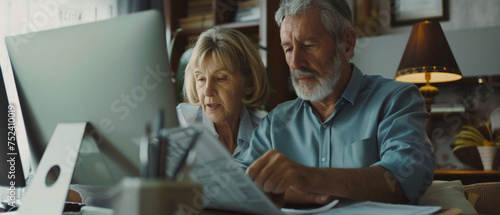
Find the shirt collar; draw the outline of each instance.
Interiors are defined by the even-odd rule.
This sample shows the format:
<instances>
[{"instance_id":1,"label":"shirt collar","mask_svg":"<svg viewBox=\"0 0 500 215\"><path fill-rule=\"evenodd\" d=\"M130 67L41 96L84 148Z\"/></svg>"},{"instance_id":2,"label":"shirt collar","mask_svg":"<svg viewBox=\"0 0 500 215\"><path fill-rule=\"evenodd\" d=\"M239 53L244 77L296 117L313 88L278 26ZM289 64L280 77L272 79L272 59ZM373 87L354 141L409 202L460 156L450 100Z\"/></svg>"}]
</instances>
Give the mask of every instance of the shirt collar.
<instances>
[{"instance_id":1,"label":"shirt collar","mask_svg":"<svg viewBox=\"0 0 500 215\"><path fill-rule=\"evenodd\" d=\"M203 111L203 110L200 106L200 109L202 117L202 124L205 129L207 129L209 133L213 135L217 140L219 136L215 129L213 122L211 121Z\"/></svg>"},{"instance_id":2,"label":"shirt collar","mask_svg":"<svg viewBox=\"0 0 500 215\"><path fill-rule=\"evenodd\" d=\"M240 140L243 140L243 142L250 142L252 135L253 131L253 127L249 113L246 108L244 104L243 106L240 113L240 120L238 132L238 144L240 144ZM204 127L213 135L218 139L219 135L215 129L213 122L209 119L203 111L201 107L200 109L202 116L202 121L203 127Z\"/></svg>"},{"instance_id":3,"label":"shirt collar","mask_svg":"<svg viewBox=\"0 0 500 215\"><path fill-rule=\"evenodd\" d=\"M249 113L246 108L244 104L240 114L240 121L238 135L238 144L240 141L240 139L244 141L242 142L246 142L249 143L252 137L253 129L254 129L253 126Z\"/></svg>"},{"instance_id":4,"label":"shirt collar","mask_svg":"<svg viewBox=\"0 0 500 215\"><path fill-rule=\"evenodd\" d=\"M350 80L342 96L342 98L343 98L352 104L354 104L355 100L358 96L362 83L363 79L363 75L359 68L353 64L351 64L352 68L352 71Z\"/></svg>"}]
</instances>

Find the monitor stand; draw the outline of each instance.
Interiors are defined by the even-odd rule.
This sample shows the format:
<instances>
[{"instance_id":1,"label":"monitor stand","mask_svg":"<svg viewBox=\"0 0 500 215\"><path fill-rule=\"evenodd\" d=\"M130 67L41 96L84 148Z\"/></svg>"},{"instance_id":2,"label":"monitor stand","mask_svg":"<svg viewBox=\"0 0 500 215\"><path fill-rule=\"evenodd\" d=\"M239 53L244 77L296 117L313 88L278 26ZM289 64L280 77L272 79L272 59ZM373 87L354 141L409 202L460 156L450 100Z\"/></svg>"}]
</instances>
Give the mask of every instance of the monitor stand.
<instances>
[{"instance_id":1,"label":"monitor stand","mask_svg":"<svg viewBox=\"0 0 500 215\"><path fill-rule=\"evenodd\" d=\"M19 210L20 215L58 214L62 214L63 212L65 201L76 164L81 146L84 139L89 138L90 142L95 139L89 134L89 123L85 122L79 123L59 123L56 128L42 157L32 181L27 190L25 197Z\"/></svg>"}]
</instances>

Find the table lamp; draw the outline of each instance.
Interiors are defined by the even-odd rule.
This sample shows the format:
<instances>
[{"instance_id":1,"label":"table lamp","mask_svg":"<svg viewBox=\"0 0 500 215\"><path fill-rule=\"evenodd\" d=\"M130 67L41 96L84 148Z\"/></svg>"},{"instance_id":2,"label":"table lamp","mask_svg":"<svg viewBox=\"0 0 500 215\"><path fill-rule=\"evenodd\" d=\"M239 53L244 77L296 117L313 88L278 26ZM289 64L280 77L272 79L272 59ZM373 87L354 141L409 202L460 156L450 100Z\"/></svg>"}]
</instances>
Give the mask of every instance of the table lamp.
<instances>
[{"instance_id":1,"label":"table lamp","mask_svg":"<svg viewBox=\"0 0 500 215\"><path fill-rule=\"evenodd\" d=\"M419 88L425 99L427 112L430 112L430 106L433 97L440 92L436 87L430 85L430 83L437 83L454 81L462 79L462 75L440 25L439 22L425 21L414 24L412 31L402 58L394 80L413 83L423 83L427 84Z\"/></svg>"}]
</instances>

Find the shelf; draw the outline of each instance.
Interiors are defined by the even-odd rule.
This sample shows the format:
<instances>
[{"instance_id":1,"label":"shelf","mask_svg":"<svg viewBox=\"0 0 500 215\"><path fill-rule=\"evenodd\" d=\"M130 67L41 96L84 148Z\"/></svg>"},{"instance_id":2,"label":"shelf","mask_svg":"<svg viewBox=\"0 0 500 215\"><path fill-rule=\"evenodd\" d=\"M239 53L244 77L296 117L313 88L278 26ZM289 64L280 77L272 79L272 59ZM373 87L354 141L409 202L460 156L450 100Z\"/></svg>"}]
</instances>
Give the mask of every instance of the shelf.
<instances>
[{"instance_id":1,"label":"shelf","mask_svg":"<svg viewBox=\"0 0 500 215\"><path fill-rule=\"evenodd\" d=\"M217 25L218 26L225 28L231 28L246 32L258 32L259 30L259 21L251 21L247 22L234 22Z\"/></svg>"},{"instance_id":2,"label":"shelf","mask_svg":"<svg viewBox=\"0 0 500 215\"><path fill-rule=\"evenodd\" d=\"M496 175L500 176L500 170L436 170L434 171L435 175Z\"/></svg>"},{"instance_id":3,"label":"shelf","mask_svg":"<svg viewBox=\"0 0 500 215\"><path fill-rule=\"evenodd\" d=\"M280 1L272 0L260 0L261 15L257 21L237 22L226 23L235 17L236 7L234 0L212 0L212 5L213 23L217 26L239 30L245 34L254 36L259 39L259 44L267 48L267 52L261 52L264 62L270 74L271 86L273 90L269 99L268 110L270 110L280 103L296 98L295 94L289 92L288 85L289 69L286 63L284 53L282 50L278 27L274 23L274 14L279 7ZM164 0L164 5L165 21L167 36L167 43L170 44L173 39L174 32L180 27L180 19L188 16L188 1L170 0ZM191 46L194 38L206 29L202 28L193 28L191 29L184 29L178 33L173 46L171 54L171 60L170 64L172 71L176 72L178 70L180 57L184 52L186 48Z\"/></svg>"},{"instance_id":4,"label":"shelf","mask_svg":"<svg viewBox=\"0 0 500 215\"><path fill-rule=\"evenodd\" d=\"M207 29L201 28L189 28L187 29L181 29L183 30L178 33L178 36L183 36L194 35L199 34L205 30Z\"/></svg>"},{"instance_id":5,"label":"shelf","mask_svg":"<svg viewBox=\"0 0 500 215\"><path fill-rule=\"evenodd\" d=\"M226 28L230 28L239 30L243 32L254 32L258 33L259 29L259 21L252 21L250 22L237 22L227 23L216 25L218 27ZM181 29L183 30L178 33L179 36L190 35L194 35L199 34L205 30L207 29L202 28L188 28L186 29Z\"/></svg>"},{"instance_id":6,"label":"shelf","mask_svg":"<svg viewBox=\"0 0 500 215\"><path fill-rule=\"evenodd\" d=\"M464 185L468 184L488 182L496 182L500 181L500 170L491 170L487 171L483 170L434 170L434 180L461 180Z\"/></svg>"}]
</instances>

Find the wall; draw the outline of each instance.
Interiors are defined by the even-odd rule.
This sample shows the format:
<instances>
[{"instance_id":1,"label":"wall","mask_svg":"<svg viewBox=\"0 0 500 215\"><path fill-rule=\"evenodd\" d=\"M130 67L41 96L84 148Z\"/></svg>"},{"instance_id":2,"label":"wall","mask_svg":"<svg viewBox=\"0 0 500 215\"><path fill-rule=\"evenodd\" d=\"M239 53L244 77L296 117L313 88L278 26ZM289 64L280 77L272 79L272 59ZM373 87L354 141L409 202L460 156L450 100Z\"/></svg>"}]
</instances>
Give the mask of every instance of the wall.
<instances>
[{"instance_id":1,"label":"wall","mask_svg":"<svg viewBox=\"0 0 500 215\"><path fill-rule=\"evenodd\" d=\"M440 22L446 36L460 68L465 76L500 74L500 62L495 58L496 52L500 46L500 41L495 38L500 38L500 0L449 0L449 20ZM360 36L357 43L355 56L352 61L358 65L365 73L370 74L381 75L388 78L393 78L398 67L410 33L412 29L412 25L397 27L390 27L390 0L372 0L377 3L377 15L375 20L357 29ZM355 6L361 0L349 0L351 7ZM368 37L364 35L381 35Z\"/></svg>"},{"instance_id":2,"label":"wall","mask_svg":"<svg viewBox=\"0 0 500 215\"><path fill-rule=\"evenodd\" d=\"M449 4L448 10L449 12L449 20L440 22L444 31L487 27L500 26L500 0L483 0L479 1L475 0L448 0ZM390 8L391 0L371 0L371 9L369 13L369 18L364 15L360 17L356 15L361 13L362 9L365 5L363 0L346 0L354 13L353 15L354 19L357 23L361 22L363 24L358 24L360 32L364 35L374 36L379 35L396 34L407 33L411 31L412 25L405 25L396 27L392 27L390 23L391 15L391 10ZM357 7L358 13L353 9ZM421 0L424 1L434 1L432 0Z\"/></svg>"},{"instance_id":3,"label":"wall","mask_svg":"<svg viewBox=\"0 0 500 215\"><path fill-rule=\"evenodd\" d=\"M5 86L8 91L9 104L16 107L16 115L15 119L16 123L17 143L19 147L19 152L23 166L24 176L28 177L30 168L24 168L30 163L29 148L26 134L24 128L24 124L14 83L14 79L4 40L6 36L17 35L44 30L102 20L111 18L117 16L117 0L0 0L0 64ZM29 36L24 40L18 42L24 44L29 42ZM0 193L4 191L0 189Z\"/></svg>"},{"instance_id":4,"label":"wall","mask_svg":"<svg viewBox=\"0 0 500 215\"><path fill-rule=\"evenodd\" d=\"M462 29L477 28L500 26L500 0L449 0L449 20L440 22L444 31L458 30ZM389 25L384 25L380 30L382 35L389 34L394 34L410 32L412 27L413 26L392 27ZM379 0L379 5L380 11L389 11L390 0Z\"/></svg>"},{"instance_id":5,"label":"wall","mask_svg":"<svg viewBox=\"0 0 500 215\"><path fill-rule=\"evenodd\" d=\"M464 76L491 75L500 75L500 61L498 55L498 50L500 50L500 26L495 27L475 28L446 31L444 32L456 60ZM365 37L359 38L356 46L355 55L352 60L365 74L381 75L387 78L393 79L398 67L408 40L410 32L402 34L385 35L374 37Z\"/></svg>"},{"instance_id":6,"label":"wall","mask_svg":"<svg viewBox=\"0 0 500 215\"><path fill-rule=\"evenodd\" d=\"M111 18L117 16L117 0L2 0L0 3L0 61L4 67L10 67L5 46L4 39L7 36L23 34L61 27L97 21Z\"/></svg>"},{"instance_id":7,"label":"wall","mask_svg":"<svg viewBox=\"0 0 500 215\"><path fill-rule=\"evenodd\" d=\"M7 25L0 25L0 31L4 36L21 34L60 27L108 19L117 15L117 0L3 0L0 6L6 13L1 13L0 18Z\"/></svg>"}]
</instances>

